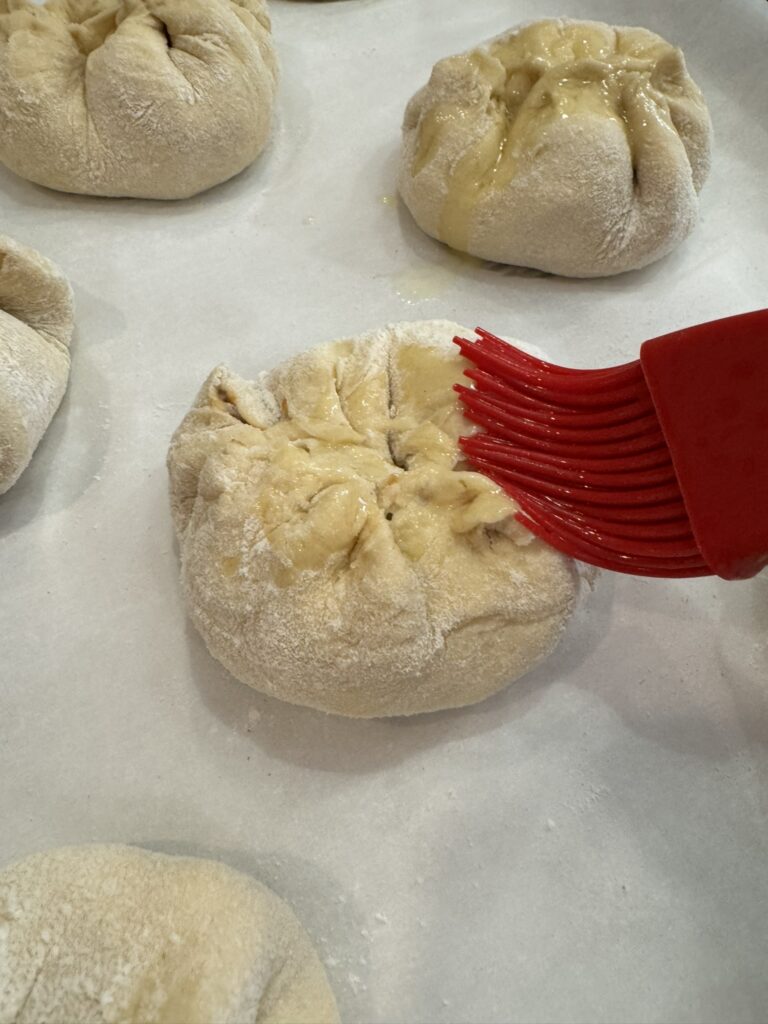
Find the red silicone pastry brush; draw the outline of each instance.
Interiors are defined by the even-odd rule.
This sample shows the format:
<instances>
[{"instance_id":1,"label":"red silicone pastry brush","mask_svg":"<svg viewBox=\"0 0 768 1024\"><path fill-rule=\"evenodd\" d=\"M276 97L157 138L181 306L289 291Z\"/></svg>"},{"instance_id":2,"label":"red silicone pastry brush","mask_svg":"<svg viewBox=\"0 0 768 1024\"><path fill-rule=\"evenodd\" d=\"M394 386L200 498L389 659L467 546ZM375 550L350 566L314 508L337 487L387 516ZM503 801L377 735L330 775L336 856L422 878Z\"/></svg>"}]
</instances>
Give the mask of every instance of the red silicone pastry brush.
<instances>
[{"instance_id":1,"label":"red silicone pastry brush","mask_svg":"<svg viewBox=\"0 0 768 1024\"><path fill-rule=\"evenodd\" d=\"M467 417L484 431L461 439L462 448L472 466L502 486L519 505L518 519L533 532L567 555L597 566L636 575L670 577L718 575L726 579L749 578L768 563L768 309L688 328L644 343L636 362L600 370L564 369L531 356L481 329L478 340L454 339L473 367L466 372L475 387L456 385Z\"/></svg>"}]
</instances>

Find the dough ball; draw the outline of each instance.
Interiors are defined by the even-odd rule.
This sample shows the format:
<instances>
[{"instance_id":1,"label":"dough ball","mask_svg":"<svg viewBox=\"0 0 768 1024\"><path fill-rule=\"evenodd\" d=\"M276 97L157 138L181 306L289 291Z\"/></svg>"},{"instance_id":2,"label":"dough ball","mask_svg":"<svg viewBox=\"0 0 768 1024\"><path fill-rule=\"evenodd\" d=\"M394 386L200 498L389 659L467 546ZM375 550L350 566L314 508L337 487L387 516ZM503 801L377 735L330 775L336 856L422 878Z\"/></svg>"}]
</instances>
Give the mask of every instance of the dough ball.
<instances>
[{"instance_id":1,"label":"dough ball","mask_svg":"<svg viewBox=\"0 0 768 1024\"><path fill-rule=\"evenodd\" d=\"M276 80L276 60L271 40L269 18L264 0L49 0L42 8L27 0L0 0L0 160L16 173L40 185L72 193L164 199L186 198L233 177L256 159L269 137Z\"/></svg>"},{"instance_id":2,"label":"dough ball","mask_svg":"<svg viewBox=\"0 0 768 1024\"><path fill-rule=\"evenodd\" d=\"M574 602L577 586L574 565L515 522L513 502L486 478L464 467L456 439L473 429L461 413L453 384L462 379L465 362L451 341L457 333L472 334L455 324L435 321L403 324L317 347L248 383L221 366L212 372L173 439L169 455L172 509L181 549L183 582L190 615L211 651L237 678L263 692L294 703L356 717L404 715L469 704L485 698L525 672L553 649Z\"/></svg>"},{"instance_id":3,"label":"dough ball","mask_svg":"<svg viewBox=\"0 0 768 1024\"><path fill-rule=\"evenodd\" d=\"M58 268L34 251L0 234L0 495L8 490L25 469L59 405L67 386L70 366L69 346L74 328L73 298L70 286Z\"/></svg>"},{"instance_id":4,"label":"dough ball","mask_svg":"<svg viewBox=\"0 0 768 1024\"><path fill-rule=\"evenodd\" d=\"M558 19L541 21L518 28L475 50L437 62L428 84L412 98L405 113L399 187L403 200L422 230L453 247L484 259L578 277L602 276L640 268L666 255L689 235L698 218L698 195L710 168L711 122L702 95L687 72L682 52L648 30Z\"/></svg>"},{"instance_id":5,"label":"dough ball","mask_svg":"<svg viewBox=\"0 0 768 1024\"><path fill-rule=\"evenodd\" d=\"M213 861L153 854L133 847L98 845L67 848L35 855L0 872L0 1024L270 1024L336 1024L339 1016L323 970L306 934L286 904L254 880Z\"/></svg>"}]
</instances>

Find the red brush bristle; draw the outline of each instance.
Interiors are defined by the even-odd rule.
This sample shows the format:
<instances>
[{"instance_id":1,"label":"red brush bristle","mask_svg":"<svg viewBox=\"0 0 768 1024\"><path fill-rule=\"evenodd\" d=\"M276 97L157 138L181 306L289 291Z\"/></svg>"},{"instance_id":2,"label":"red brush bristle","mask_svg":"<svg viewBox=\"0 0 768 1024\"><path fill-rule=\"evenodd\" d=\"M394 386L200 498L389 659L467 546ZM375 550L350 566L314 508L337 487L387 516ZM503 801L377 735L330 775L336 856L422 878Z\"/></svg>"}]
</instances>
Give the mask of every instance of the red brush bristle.
<instances>
[{"instance_id":1,"label":"red brush bristle","mask_svg":"<svg viewBox=\"0 0 768 1024\"><path fill-rule=\"evenodd\" d=\"M518 503L518 520L548 543L573 557L618 572L661 577L701 576L711 574L697 546L672 462L639 361L600 371L567 369L537 359L479 328L477 341L455 338L465 358L475 366L466 372L474 387L456 385L467 418L485 431L461 439L461 446L470 464L496 482Z\"/></svg>"}]
</instances>

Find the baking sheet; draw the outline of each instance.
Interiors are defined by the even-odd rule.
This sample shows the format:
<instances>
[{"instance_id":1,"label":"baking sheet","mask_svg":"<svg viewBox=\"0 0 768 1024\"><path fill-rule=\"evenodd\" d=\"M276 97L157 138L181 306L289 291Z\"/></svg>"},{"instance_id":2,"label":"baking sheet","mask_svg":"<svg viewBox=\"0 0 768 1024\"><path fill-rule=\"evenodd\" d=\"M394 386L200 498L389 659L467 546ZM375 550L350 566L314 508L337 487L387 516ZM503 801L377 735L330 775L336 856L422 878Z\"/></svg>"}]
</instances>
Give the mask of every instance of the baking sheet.
<instances>
[{"instance_id":1,"label":"baking sheet","mask_svg":"<svg viewBox=\"0 0 768 1024\"><path fill-rule=\"evenodd\" d=\"M768 1014L768 672L768 581L671 583L604 577L553 659L505 693L471 709L397 721L350 722L270 701L241 686L212 660L184 618L168 507L164 458L169 438L207 372L221 360L246 377L307 346L397 320L444 317L526 339L567 364L591 366L633 359L641 340L681 326L766 305L768 118L768 11L763 0L539 3L511 0L343 0L320 4L273 0L272 13L284 73L273 147L251 171L206 195L177 205L79 198L48 192L0 171L0 228L60 262L77 291L78 323L70 391L25 477L0 502L0 863L55 844L120 840L160 850L215 856L258 875L293 904L324 955L346 1022L765 1021ZM462 262L419 232L393 198L401 111L436 59L533 17L562 14L647 26L681 45L711 107L716 133L715 160L696 234L672 256L644 271L598 281L574 281Z\"/></svg>"}]
</instances>

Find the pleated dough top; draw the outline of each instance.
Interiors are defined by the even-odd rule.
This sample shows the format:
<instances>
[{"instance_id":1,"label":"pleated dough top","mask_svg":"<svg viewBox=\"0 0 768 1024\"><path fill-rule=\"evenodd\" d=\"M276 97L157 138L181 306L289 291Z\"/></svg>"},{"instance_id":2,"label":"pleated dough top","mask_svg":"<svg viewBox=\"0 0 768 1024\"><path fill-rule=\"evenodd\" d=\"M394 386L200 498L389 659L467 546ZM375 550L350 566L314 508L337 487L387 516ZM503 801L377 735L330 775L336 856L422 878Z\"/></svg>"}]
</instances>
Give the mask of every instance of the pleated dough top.
<instances>
[{"instance_id":1,"label":"pleated dough top","mask_svg":"<svg viewBox=\"0 0 768 1024\"><path fill-rule=\"evenodd\" d=\"M42 8L26 0L0 0L0 160L20 176L47 187L74 193L166 199L186 198L228 179L250 164L264 147L270 131L276 80L276 62L264 0L49 0Z\"/></svg>"}]
</instances>

